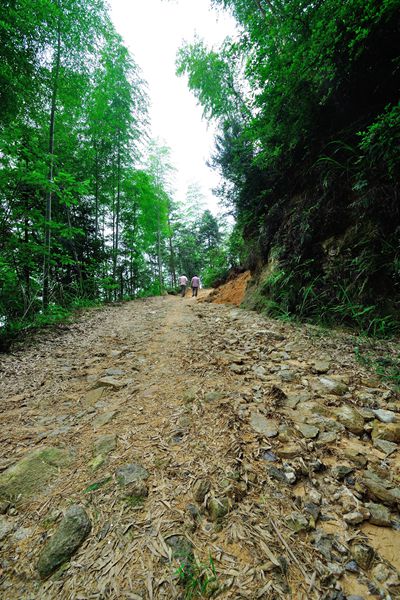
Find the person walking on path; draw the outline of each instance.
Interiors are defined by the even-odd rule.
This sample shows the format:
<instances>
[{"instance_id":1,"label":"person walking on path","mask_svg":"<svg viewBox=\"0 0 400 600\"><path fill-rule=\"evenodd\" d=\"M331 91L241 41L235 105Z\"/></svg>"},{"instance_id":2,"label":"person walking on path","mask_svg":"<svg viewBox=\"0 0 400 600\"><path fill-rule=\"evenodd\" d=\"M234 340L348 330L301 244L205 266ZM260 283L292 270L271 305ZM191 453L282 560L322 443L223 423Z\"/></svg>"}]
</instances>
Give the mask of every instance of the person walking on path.
<instances>
[{"instance_id":1,"label":"person walking on path","mask_svg":"<svg viewBox=\"0 0 400 600\"><path fill-rule=\"evenodd\" d=\"M178 280L180 287L180 294L183 298L184 297L186 293L186 289L188 282L188 278L185 276L187 275L181 275Z\"/></svg>"},{"instance_id":2,"label":"person walking on path","mask_svg":"<svg viewBox=\"0 0 400 600\"><path fill-rule=\"evenodd\" d=\"M193 277L191 281L192 293L192 297L197 297L198 291L200 284L200 280L198 276L197 275L193 276Z\"/></svg>"}]
</instances>

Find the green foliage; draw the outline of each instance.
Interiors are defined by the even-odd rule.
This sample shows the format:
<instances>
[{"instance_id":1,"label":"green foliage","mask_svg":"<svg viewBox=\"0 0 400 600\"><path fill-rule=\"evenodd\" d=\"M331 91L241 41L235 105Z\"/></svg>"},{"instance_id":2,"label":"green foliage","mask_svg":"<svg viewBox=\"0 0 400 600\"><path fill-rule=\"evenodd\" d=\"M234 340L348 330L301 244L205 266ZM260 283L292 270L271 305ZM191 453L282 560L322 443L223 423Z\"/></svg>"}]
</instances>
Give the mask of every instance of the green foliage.
<instances>
[{"instance_id":1,"label":"green foliage","mask_svg":"<svg viewBox=\"0 0 400 600\"><path fill-rule=\"evenodd\" d=\"M377 356L377 352L368 351L364 346L355 346L354 351L356 358L359 362L361 364L372 370L383 381L395 386L397 390L400 390L400 360L398 357L390 355Z\"/></svg>"},{"instance_id":2,"label":"green foliage","mask_svg":"<svg viewBox=\"0 0 400 600\"><path fill-rule=\"evenodd\" d=\"M111 481L112 479L113 478L109 477L102 480L96 482L88 486L83 492L85 494L90 493L96 491Z\"/></svg>"},{"instance_id":3,"label":"green foliage","mask_svg":"<svg viewBox=\"0 0 400 600\"><path fill-rule=\"evenodd\" d=\"M184 595L185 600L192 600L196 598L209 598L215 594L218 589L218 577L213 559L210 555L206 565L196 561L192 561L187 564L181 564L175 574L178 577L179 581L185 588Z\"/></svg>"}]
</instances>

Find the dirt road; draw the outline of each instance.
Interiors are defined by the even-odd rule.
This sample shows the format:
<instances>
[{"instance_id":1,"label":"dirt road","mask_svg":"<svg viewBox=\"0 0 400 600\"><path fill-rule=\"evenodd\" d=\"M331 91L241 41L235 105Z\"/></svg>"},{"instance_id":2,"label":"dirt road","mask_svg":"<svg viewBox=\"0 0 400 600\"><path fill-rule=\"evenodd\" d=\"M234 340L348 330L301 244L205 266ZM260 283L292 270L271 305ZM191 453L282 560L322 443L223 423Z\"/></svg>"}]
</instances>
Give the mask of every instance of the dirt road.
<instances>
[{"instance_id":1,"label":"dirt road","mask_svg":"<svg viewBox=\"0 0 400 600\"><path fill-rule=\"evenodd\" d=\"M380 593L395 598L399 591L399 466L397 444L400 440L399 396L356 364L351 337L341 334L322 335L316 328L280 323L224 305L205 304L190 298L165 297L141 300L96 311L58 332L46 333L29 348L1 358L1 415L0 536L3 547L0 575L0 596L7 599L106 599L168 599L197 597L244 598L341 599L353 593L366 598ZM51 536L58 530L64 512L73 504L84 508L91 522L91 533L60 571L44 582L38 578L37 561ZM203 586L203 594L190 596L190 588ZM179 578L179 564L186 568L186 576Z\"/></svg>"}]
</instances>

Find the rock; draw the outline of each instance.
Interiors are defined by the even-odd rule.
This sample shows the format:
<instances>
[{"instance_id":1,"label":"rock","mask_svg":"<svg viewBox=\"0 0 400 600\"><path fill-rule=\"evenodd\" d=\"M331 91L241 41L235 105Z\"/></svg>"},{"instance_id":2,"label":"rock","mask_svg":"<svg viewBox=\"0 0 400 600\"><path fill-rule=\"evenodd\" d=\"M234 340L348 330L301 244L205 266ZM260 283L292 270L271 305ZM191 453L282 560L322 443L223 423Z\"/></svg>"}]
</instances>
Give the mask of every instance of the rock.
<instances>
[{"instance_id":1,"label":"rock","mask_svg":"<svg viewBox=\"0 0 400 600\"><path fill-rule=\"evenodd\" d=\"M318 439L316 442L317 447L322 447L328 444L336 442L337 438L337 434L334 432L321 432Z\"/></svg>"},{"instance_id":2,"label":"rock","mask_svg":"<svg viewBox=\"0 0 400 600\"><path fill-rule=\"evenodd\" d=\"M348 562L345 565L345 570L352 573L358 573L359 571L359 567L356 561L353 560Z\"/></svg>"},{"instance_id":3,"label":"rock","mask_svg":"<svg viewBox=\"0 0 400 600\"><path fill-rule=\"evenodd\" d=\"M229 366L229 369L233 372L237 374L243 374L247 372L248 369L249 368L243 365L239 365L234 363Z\"/></svg>"},{"instance_id":4,"label":"rock","mask_svg":"<svg viewBox=\"0 0 400 600\"><path fill-rule=\"evenodd\" d=\"M311 399L311 395L310 394L306 392L301 392L303 393L290 393L288 394L286 399L283 400L284 407L285 406L289 408L295 409L298 404L301 403L309 401Z\"/></svg>"},{"instance_id":5,"label":"rock","mask_svg":"<svg viewBox=\"0 0 400 600\"><path fill-rule=\"evenodd\" d=\"M320 505L322 500L322 495L314 488L312 488L307 491L306 500L314 504Z\"/></svg>"},{"instance_id":6,"label":"rock","mask_svg":"<svg viewBox=\"0 0 400 600\"><path fill-rule=\"evenodd\" d=\"M384 423L392 423L396 420L396 415L393 411L381 409L377 409L372 411L378 420Z\"/></svg>"},{"instance_id":7,"label":"rock","mask_svg":"<svg viewBox=\"0 0 400 600\"><path fill-rule=\"evenodd\" d=\"M259 413L253 412L250 417L250 424L255 431L260 434L268 438L274 437L278 435L279 430L279 426L276 420L268 419Z\"/></svg>"},{"instance_id":8,"label":"rock","mask_svg":"<svg viewBox=\"0 0 400 600\"><path fill-rule=\"evenodd\" d=\"M285 459L289 459L294 458L298 456L301 456L303 452L302 448L298 445L293 443L294 444L289 443L276 449L275 450L276 455L281 458Z\"/></svg>"},{"instance_id":9,"label":"rock","mask_svg":"<svg viewBox=\"0 0 400 600\"><path fill-rule=\"evenodd\" d=\"M385 506L381 504L373 503L366 503L366 508L370 511L370 516L369 521L373 524L378 526L391 527L391 513L389 509Z\"/></svg>"},{"instance_id":10,"label":"rock","mask_svg":"<svg viewBox=\"0 0 400 600\"><path fill-rule=\"evenodd\" d=\"M312 439L318 436L320 430L317 427L303 423L296 425L296 429L306 438L308 439Z\"/></svg>"},{"instance_id":11,"label":"rock","mask_svg":"<svg viewBox=\"0 0 400 600\"><path fill-rule=\"evenodd\" d=\"M349 475L354 472L354 468L343 465L338 465L332 469L332 473L335 478L341 480L342 480Z\"/></svg>"},{"instance_id":12,"label":"rock","mask_svg":"<svg viewBox=\"0 0 400 600\"><path fill-rule=\"evenodd\" d=\"M5 502L0 502L0 515L2 515L6 514L10 507L11 507L11 503L7 501L3 501Z\"/></svg>"},{"instance_id":13,"label":"rock","mask_svg":"<svg viewBox=\"0 0 400 600\"><path fill-rule=\"evenodd\" d=\"M127 385L127 381L119 380L117 380L112 377L103 377L97 381L97 386L108 387L115 388L113 389L118 389L126 386Z\"/></svg>"},{"instance_id":14,"label":"rock","mask_svg":"<svg viewBox=\"0 0 400 600\"><path fill-rule=\"evenodd\" d=\"M372 547L366 544L359 543L355 543L350 547L350 552L352 556L360 567L365 570L368 570L370 567L374 558L375 553Z\"/></svg>"},{"instance_id":15,"label":"rock","mask_svg":"<svg viewBox=\"0 0 400 600\"><path fill-rule=\"evenodd\" d=\"M210 516L211 521L217 521L221 520L224 516L228 514L230 506L228 498L224 497L220 498L211 498L208 502L207 506Z\"/></svg>"},{"instance_id":16,"label":"rock","mask_svg":"<svg viewBox=\"0 0 400 600\"><path fill-rule=\"evenodd\" d=\"M372 440L379 439L391 442L400 443L400 422L392 423L382 423L377 420L373 422Z\"/></svg>"},{"instance_id":17,"label":"rock","mask_svg":"<svg viewBox=\"0 0 400 600\"><path fill-rule=\"evenodd\" d=\"M99 437L95 440L94 449L96 455L101 455L105 456L112 452L116 447L116 439L117 439L115 434L107 434Z\"/></svg>"},{"instance_id":18,"label":"rock","mask_svg":"<svg viewBox=\"0 0 400 600\"><path fill-rule=\"evenodd\" d=\"M125 374L126 373L122 370L117 368L110 368L105 371L106 376L121 376Z\"/></svg>"},{"instance_id":19,"label":"rock","mask_svg":"<svg viewBox=\"0 0 400 600\"><path fill-rule=\"evenodd\" d=\"M104 387L99 387L89 391L83 398L82 401L84 405L89 406L93 405L100 400L103 395L105 391Z\"/></svg>"},{"instance_id":20,"label":"rock","mask_svg":"<svg viewBox=\"0 0 400 600\"><path fill-rule=\"evenodd\" d=\"M325 377L319 377L319 381L326 390L330 393L336 395L341 396L348 392L348 386L342 382L331 378Z\"/></svg>"},{"instance_id":21,"label":"rock","mask_svg":"<svg viewBox=\"0 0 400 600\"><path fill-rule=\"evenodd\" d=\"M361 512L357 511L353 511L345 514L344 513L343 518L347 524L355 525L359 524L364 521L365 517L364 516Z\"/></svg>"},{"instance_id":22,"label":"rock","mask_svg":"<svg viewBox=\"0 0 400 600\"><path fill-rule=\"evenodd\" d=\"M275 454L271 451L267 450L262 453L261 456L262 459L267 461L268 462L276 462L278 459L277 455Z\"/></svg>"},{"instance_id":23,"label":"rock","mask_svg":"<svg viewBox=\"0 0 400 600\"><path fill-rule=\"evenodd\" d=\"M344 456L355 464L360 467L364 467L367 463L367 457L362 453L366 450L362 450L359 448L349 447L344 450Z\"/></svg>"},{"instance_id":24,"label":"rock","mask_svg":"<svg viewBox=\"0 0 400 600\"><path fill-rule=\"evenodd\" d=\"M380 439L381 438L377 438L373 440L373 443L374 447L380 450L386 454L388 456L398 449L398 445L396 443Z\"/></svg>"},{"instance_id":25,"label":"rock","mask_svg":"<svg viewBox=\"0 0 400 600\"><path fill-rule=\"evenodd\" d=\"M323 374L328 372L330 368L330 364L328 361L320 360L316 360L318 361L314 361L312 369L313 372L319 374Z\"/></svg>"},{"instance_id":26,"label":"rock","mask_svg":"<svg viewBox=\"0 0 400 600\"><path fill-rule=\"evenodd\" d=\"M279 371L279 375L280 379L284 382L292 382L296 379L297 375L294 371L287 369Z\"/></svg>"},{"instance_id":27,"label":"rock","mask_svg":"<svg viewBox=\"0 0 400 600\"><path fill-rule=\"evenodd\" d=\"M96 417L93 422L93 426L96 430L97 429L107 424L112 420L113 420L118 413L117 409L109 412L102 413L97 417Z\"/></svg>"},{"instance_id":28,"label":"rock","mask_svg":"<svg viewBox=\"0 0 400 600\"><path fill-rule=\"evenodd\" d=\"M23 541L29 537L33 534L34 530L33 528L25 527L21 527L17 529L13 535L13 538L17 543Z\"/></svg>"},{"instance_id":29,"label":"rock","mask_svg":"<svg viewBox=\"0 0 400 600\"><path fill-rule=\"evenodd\" d=\"M373 569L371 573L373 579L374 579L380 583L384 583L390 576L390 571L388 567L383 563L378 563Z\"/></svg>"},{"instance_id":30,"label":"rock","mask_svg":"<svg viewBox=\"0 0 400 600\"><path fill-rule=\"evenodd\" d=\"M211 483L209 480L205 479L199 479L195 484L193 488L193 496L196 501L201 505L204 501L206 496L210 491L211 487Z\"/></svg>"},{"instance_id":31,"label":"rock","mask_svg":"<svg viewBox=\"0 0 400 600\"><path fill-rule=\"evenodd\" d=\"M19 497L23 499L32 496L38 492L42 492L44 487L59 475L59 469L70 465L72 460L72 455L67 450L53 447L48 447L35 450L25 455L22 459L2 473L0 475L0 498L11 501Z\"/></svg>"},{"instance_id":32,"label":"rock","mask_svg":"<svg viewBox=\"0 0 400 600\"><path fill-rule=\"evenodd\" d=\"M2 515L0 518L0 541L2 540L10 533L14 530L14 523Z\"/></svg>"},{"instance_id":33,"label":"rock","mask_svg":"<svg viewBox=\"0 0 400 600\"><path fill-rule=\"evenodd\" d=\"M270 477L278 481L280 481L284 483L289 483L286 474L283 470L273 466L268 467L268 473Z\"/></svg>"},{"instance_id":34,"label":"rock","mask_svg":"<svg viewBox=\"0 0 400 600\"><path fill-rule=\"evenodd\" d=\"M265 368L260 365L254 365L252 368L252 369L257 376L261 378L264 377L265 377L266 373L267 373Z\"/></svg>"},{"instance_id":35,"label":"rock","mask_svg":"<svg viewBox=\"0 0 400 600\"><path fill-rule=\"evenodd\" d=\"M204 399L207 402L217 402L224 398L224 394L222 393L217 391L213 391L205 394Z\"/></svg>"},{"instance_id":36,"label":"rock","mask_svg":"<svg viewBox=\"0 0 400 600\"><path fill-rule=\"evenodd\" d=\"M126 484L123 486L121 496L124 498L129 498L137 501L142 500L148 496L148 488L146 484L143 480L136 480Z\"/></svg>"},{"instance_id":37,"label":"rock","mask_svg":"<svg viewBox=\"0 0 400 600\"><path fill-rule=\"evenodd\" d=\"M191 543L185 536L181 535L173 535L166 538L165 541L167 545L171 550L171 558L180 562L183 567L188 567L194 558L193 553L193 547Z\"/></svg>"},{"instance_id":38,"label":"rock","mask_svg":"<svg viewBox=\"0 0 400 600\"><path fill-rule=\"evenodd\" d=\"M286 525L296 533L303 531L309 530L309 523L307 518L299 512L294 512L285 518Z\"/></svg>"},{"instance_id":39,"label":"rock","mask_svg":"<svg viewBox=\"0 0 400 600\"><path fill-rule=\"evenodd\" d=\"M41 578L44 579L50 575L73 555L89 534L91 530L91 522L87 514L83 508L74 504L66 512L64 517L55 533L45 545L40 555L37 567Z\"/></svg>"},{"instance_id":40,"label":"rock","mask_svg":"<svg viewBox=\"0 0 400 600\"><path fill-rule=\"evenodd\" d=\"M380 500L390 506L394 505L395 506L400 505L400 488L394 486L389 481L382 479L370 471L366 471L360 481L361 485L365 487L369 495L374 499Z\"/></svg>"},{"instance_id":41,"label":"rock","mask_svg":"<svg viewBox=\"0 0 400 600\"><path fill-rule=\"evenodd\" d=\"M347 405L341 405L335 412L337 420L343 425L351 432L355 434L359 434L363 433L364 427L364 420L360 413L351 406Z\"/></svg>"},{"instance_id":42,"label":"rock","mask_svg":"<svg viewBox=\"0 0 400 600\"><path fill-rule=\"evenodd\" d=\"M121 486L126 486L141 481L148 480L149 474L147 470L139 464L135 463L132 463L120 468L115 472L117 483Z\"/></svg>"},{"instance_id":43,"label":"rock","mask_svg":"<svg viewBox=\"0 0 400 600\"><path fill-rule=\"evenodd\" d=\"M314 521L315 522L316 522L320 514L320 507L312 502L305 502L303 506L305 512L309 514L313 517Z\"/></svg>"}]
</instances>

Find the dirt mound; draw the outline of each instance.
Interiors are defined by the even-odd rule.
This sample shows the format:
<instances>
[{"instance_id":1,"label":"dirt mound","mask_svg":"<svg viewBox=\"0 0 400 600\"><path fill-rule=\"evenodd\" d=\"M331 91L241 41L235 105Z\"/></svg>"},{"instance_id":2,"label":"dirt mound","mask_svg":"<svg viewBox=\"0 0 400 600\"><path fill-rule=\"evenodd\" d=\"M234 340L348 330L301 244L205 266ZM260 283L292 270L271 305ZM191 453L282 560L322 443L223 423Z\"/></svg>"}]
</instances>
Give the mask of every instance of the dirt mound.
<instances>
[{"instance_id":1,"label":"dirt mound","mask_svg":"<svg viewBox=\"0 0 400 600\"><path fill-rule=\"evenodd\" d=\"M233 304L238 306L242 303L246 291L247 285L251 277L250 271L246 271L230 281L214 290L208 297L208 301L218 304Z\"/></svg>"}]
</instances>

